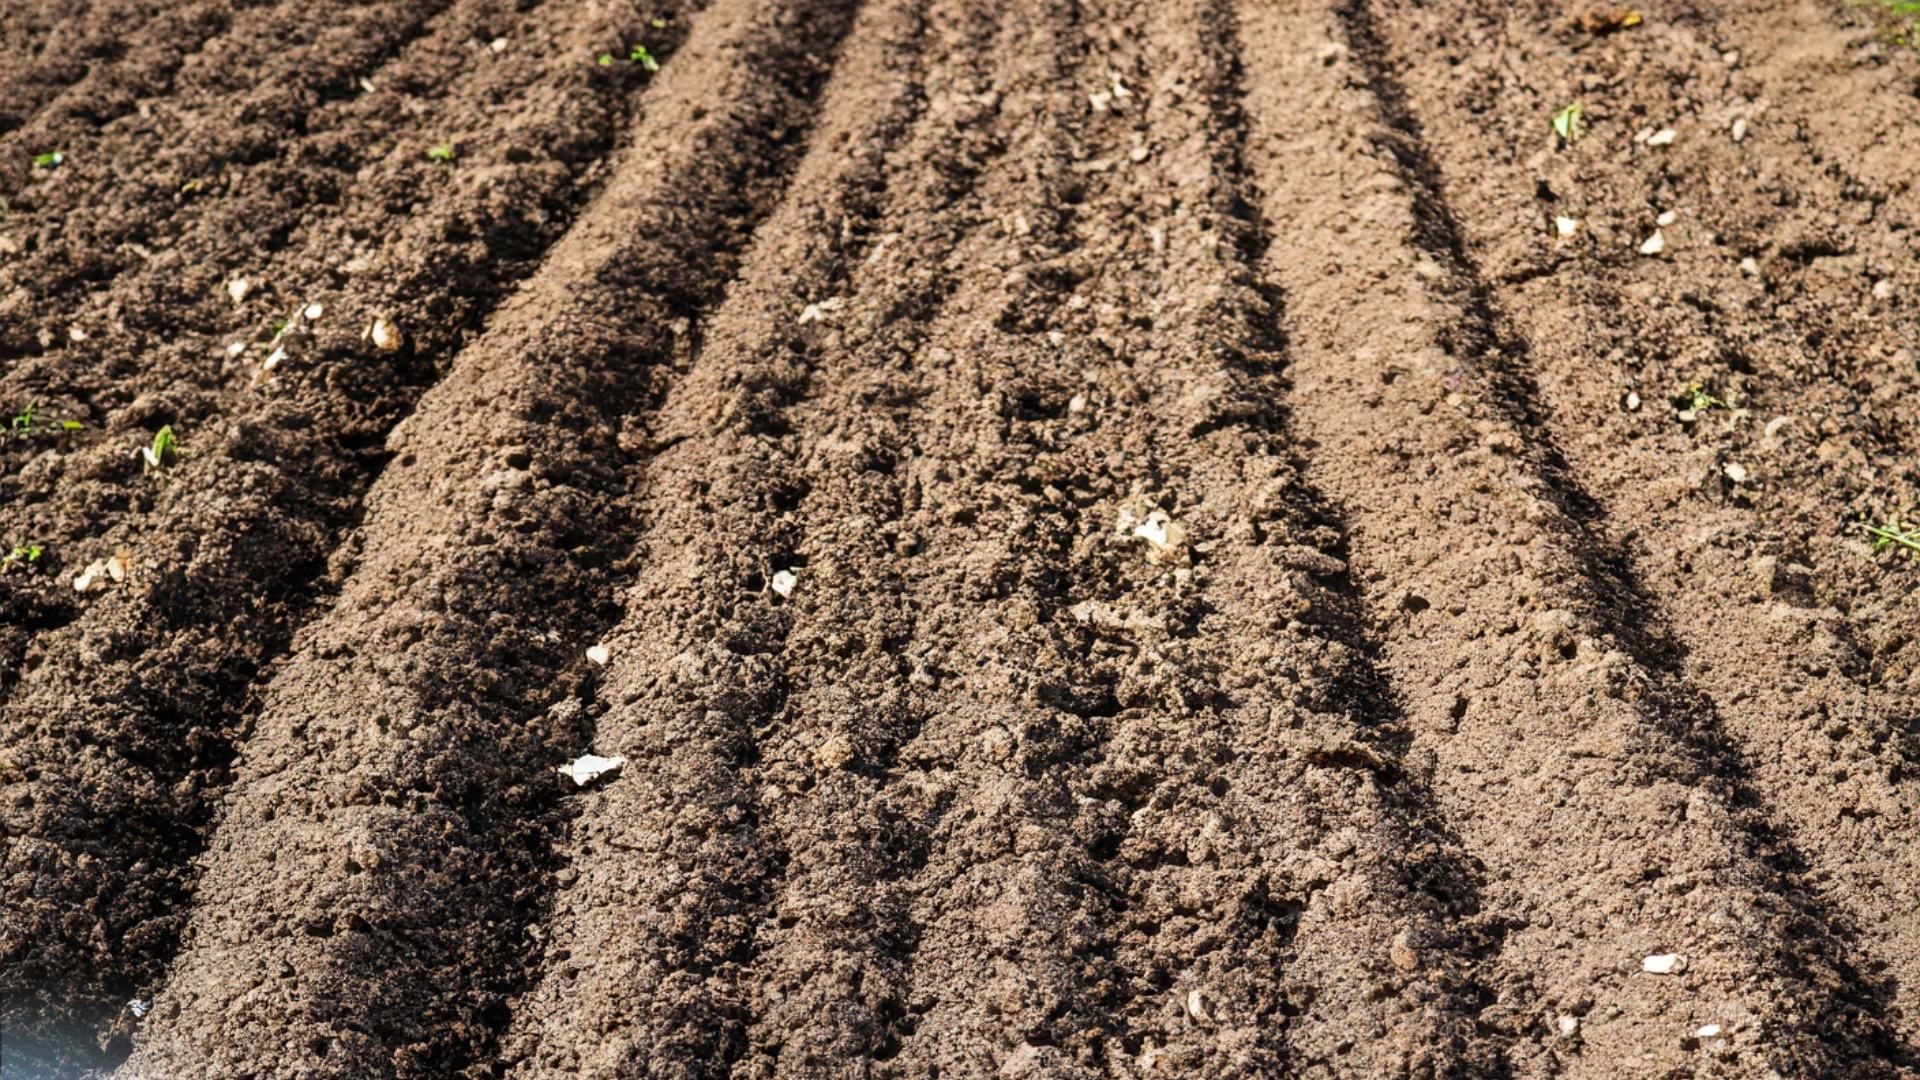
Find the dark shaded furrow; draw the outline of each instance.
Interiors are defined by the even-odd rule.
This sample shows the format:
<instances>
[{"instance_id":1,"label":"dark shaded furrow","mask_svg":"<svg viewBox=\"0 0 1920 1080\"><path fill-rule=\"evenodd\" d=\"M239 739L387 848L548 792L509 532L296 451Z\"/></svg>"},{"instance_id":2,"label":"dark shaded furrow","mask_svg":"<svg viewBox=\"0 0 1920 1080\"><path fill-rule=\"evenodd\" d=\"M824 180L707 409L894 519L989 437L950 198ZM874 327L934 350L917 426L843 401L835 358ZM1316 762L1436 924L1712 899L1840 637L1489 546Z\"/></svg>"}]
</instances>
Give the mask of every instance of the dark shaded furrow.
<instances>
[{"instance_id":1,"label":"dark shaded furrow","mask_svg":"<svg viewBox=\"0 0 1920 1080\"><path fill-rule=\"evenodd\" d=\"M1587 42L1555 26L1548 12L1513 8L1499 26L1443 42L1444 52L1499 51L1505 69L1543 75L1503 79L1488 88L1502 116L1545 107L1560 66L1607 87L1608 119L1579 145L1529 159L1501 148L1500 131L1440 144L1436 165L1456 193L1461 241L1499 269L1495 302L1525 341L1542 420L1612 521L1633 523L1618 547L1642 589L1627 617L1655 626L1664 664L1719 705L1708 730L1729 749L1707 756L1706 767L1733 777L1786 836L1774 869L1821 903L1803 916L1825 922L1858 966L1863 1005L1880 1010L1911 1044L1915 930L1907 918L1920 852L1911 842L1920 796L1913 784L1915 697L1902 680L1875 669L1890 567L1862 557L1838 508L1893 496L1904 486L1898 461L1913 439L1897 402L1913 389L1914 367L1900 358L1914 323L1898 311L1899 289L1912 289L1910 175L1883 156L1916 138L1890 121L1890 71L1846 53L1866 49L1811 6L1726 3L1677 10L1637 41ZM1482 106L1462 101L1444 57L1406 67L1409 87L1439 124ZM1555 211L1582 221L1575 238L1555 241L1511 227L1516 216L1540 205L1540 189L1565 193ZM1741 407L1683 423L1666 392L1698 380ZM1428 54L1433 38L1399 11L1384 20L1398 55ZM1632 250L1659 210L1670 210L1659 259ZM1664 147L1633 141L1638 123L1673 127L1678 138ZM1809 110L1809 94L1854 103L1842 121ZM1569 294L1606 299L1603 305L1546 303ZM1619 406L1630 386L1647 400L1636 410ZM1421 11L1420 17L1450 23L1446 10Z\"/></svg>"},{"instance_id":2,"label":"dark shaded furrow","mask_svg":"<svg viewBox=\"0 0 1920 1080\"><path fill-rule=\"evenodd\" d=\"M515 280L528 273L592 187L591 155L576 170L535 163L493 166L473 182L444 185L390 243L356 250L339 246L387 211L374 192L346 204L306 250L367 263L341 291L325 293L336 322L282 340L293 356L270 381L242 372L196 396L178 387L119 416L122 427L181 424L182 456L166 477L143 477L127 442L43 450L21 485L37 498L0 509L8 534L55 545L64 537L40 526L52 519L101 534L52 553L34 576L11 575L0 587L8 609L9 699L1 721L8 746L4 918L0 925L7 1017L18 1032L28 1013L45 1013L64 1026L78 1013L113 1016L116 1037L125 1033L125 1001L157 981L186 913L191 859L256 701L253 684L356 555L338 547L359 520L362 497L391 455L380 443ZM510 89L522 95L516 110L494 112L493 122L524 137L577 130L566 149L603 153L630 110L617 93L584 93L578 55L606 23L559 27L544 45L529 35L501 73L457 92L470 103ZM132 580L101 595L76 594L69 583L85 562L124 547L132 552ZM397 357L360 341L353 308L383 312L412 333ZM459 247L422 244L456 229L473 231ZM501 218L495 209L505 199L540 216ZM369 176L375 191L405 178ZM664 34L669 57L679 31Z\"/></svg>"},{"instance_id":3,"label":"dark shaded furrow","mask_svg":"<svg viewBox=\"0 0 1920 1080\"><path fill-rule=\"evenodd\" d=\"M779 784L794 765L786 741L801 724L795 699L808 681L793 628L805 616L770 584L797 566L809 533L796 509L809 490L797 452L807 434L798 414L818 391L822 326L802 311L842 290L867 253L882 204L892 197L886 172L918 110L926 29L912 3L880 3L864 8L826 88L819 125L787 196L757 232L726 302L701 323L693 365L647 422L646 443L656 448L639 474L637 578L625 594L626 618L602 638L610 658L588 747L629 759L621 777L590 795L564 849L569 864L544 933L552 942L544 978L518 1009L506 1049L514 1076L720 1076L753 1071L752 1001L763 988L742 976L772 925L784 867L807 859L784 835ZM848 1038L874 1040L872 1017L842 1016ZM653 989L637 1007L622 990L637 985ZM791 1052L805 1057L808 1039L790 1031Z\"/></svg>"},{"instance_id":4,"label":"dark shaded furrow","mask_svg":"<svg viewBox=\"0 0 1920 1080\"><path fill-rule=\"evenodd\" d=\"M1814 902L1784 879L1767 845L1771 832L1734 778L1712 775L1726 760L1698 726L1712 715L1616 610L1596 604L1593 590L1628 584L1582 496L1539 440L1506 335L1461 247L1367 10L1349 5L1339 11L1241 11L1261 33L1309 43L1323 64L1294 66L1312 80L1257 82L1249 98L1268 163L1320 146L1322 167L1293 174L1263 169L1268 214L1295 257L1269 260L1269 273L1291 293L1296 418L1318 447L1310 469L1352 515L1351 559L1376 610L1400 612L1384 625L1383 660L1407 702L1415 760L1431 757L1436 801L1488 869L1484 903L1509 928L1489 979L1496 999L1481 1017L1512 1042L1511 1063L1525 1069L1782 1068L1825 1075L1876 1074L1885 1025L1844 981L1844 946L1827 935ZM1378 317L1355 318L1333 290L1366 289ZM1567 862L1573 836L1590 860ZM1728 1038L1691 1036L1710 1022Z\"/></svg>"}]
</instances>

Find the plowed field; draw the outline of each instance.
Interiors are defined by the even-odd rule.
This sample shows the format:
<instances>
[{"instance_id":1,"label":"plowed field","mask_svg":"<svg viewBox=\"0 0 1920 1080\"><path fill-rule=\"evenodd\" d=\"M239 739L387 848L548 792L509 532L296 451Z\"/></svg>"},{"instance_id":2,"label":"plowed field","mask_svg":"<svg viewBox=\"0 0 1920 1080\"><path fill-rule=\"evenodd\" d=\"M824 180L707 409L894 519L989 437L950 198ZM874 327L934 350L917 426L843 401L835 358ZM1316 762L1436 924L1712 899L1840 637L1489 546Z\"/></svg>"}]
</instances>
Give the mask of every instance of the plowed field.
<instances>
[{"instance_id":1,"label":"plowed field","mask_svg":"<svg viewBox=\"0 0 1920 1080\"><path fill-rule=\"evenodd\" d=\"M1920 1077L1920 565L1866 529L1920 512L1920 64L1882 0L1661 0L1641 10L1439 0L0 0L0 414L0 890L0 1077L39 1078ZM583 784L561 770L588 753L624 764Z\"/></svg>"}]
</instances>

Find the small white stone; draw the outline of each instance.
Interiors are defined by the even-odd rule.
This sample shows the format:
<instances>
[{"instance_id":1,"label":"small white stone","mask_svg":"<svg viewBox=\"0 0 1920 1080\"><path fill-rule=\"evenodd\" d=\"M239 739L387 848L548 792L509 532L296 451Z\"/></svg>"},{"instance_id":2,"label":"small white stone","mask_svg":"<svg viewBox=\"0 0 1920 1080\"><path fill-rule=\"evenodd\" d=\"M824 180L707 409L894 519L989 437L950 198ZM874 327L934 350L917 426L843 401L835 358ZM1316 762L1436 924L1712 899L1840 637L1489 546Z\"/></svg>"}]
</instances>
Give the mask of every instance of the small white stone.
<instances>
[{"instance_id":1,"label":"small white stone","mask_svg":"<svg viewBox=\"0 0 1920 1080\"><path fill-rule=\"evenodd\" d=\"M800 314L799 321L803 325L811 322L824 321L826 317L841 309L844 304L844 299L837 297L806 305Z\"/></svg>"},{"instance_id":2,"label":"small white stone","mask_svg":"<svg viewBox=\"0 0 1920 1080\"><path fill-rule=\"evenodd\" d=\"M1641 254L1647 256L1657 256L1665 250L1666 244L1663 233L1657 228L1638 248Z\"/></svg>"},{"instance_id":3,"label":"small white stone","mask_svg":"<svg viewBox=\"0 0 1920 1080\"><path fill-rule=\"evenodd\" d=\"M243 302L252 287L249 280L243 277L235 277L227 282L226 287L228 294L234 303Z\"/></svg>"},{"instance_id":4,"label":"small white stone","mask_svg":"<svg viewBox=\"0 0 1920 1080\"><path fill-rule=\"evenodd\" d=\"M1630 411L1637 411L1641 406L1642 400L1636 392L1630 390L1626 395L1624 401L1626 408Z\"/></svg>"},{"instance_id":5,"label":"small white stone","mask_svg":"<svg viewBox=\"0 0 1920 1080\"><path fill-rule=\"evenodd\" d=\"M1558 1017L1557 1022L1558 1029L1563 1036L1571 1036L1579 1030L1580 1022L1578 1018L1570 1015L1563 1015Z\"/></svg>"},{"instance_id":6,"label":"small white stone","mask_svg":"<svg viewBox=\"0 0 1920 1080\"><path fill-rule=\"evenodd\" d=\"M1744 483L1748 476L1747 470L1741 465L1737 463L1729 463L1724 466L1723 471L1726 477L1736 485Z\"/></svg>"},{"instance_id":7,"label":"small white stone","mask_svg":"<svg viewBox=\"0 0 1920 1080\"><path fill-rule=\"evenodd\" d=\"M1717 1024L1706 1024L1697 1029L1695 1033L1696 1037L1702 1039L1712 1039L1717 1038L1722 1034L1723 1030L1721 1026Z\"/></svg>"},{"instance_id":8,"label":"small white stone","mask_svg":"<svg viewBox=\"0 0 1920 1080\"><path fill-rule=\"evenodd\" d=\"M1571 237L1576 233L1579 227L1579 223L1576 219L1565 216L1560 216L1555 218L1555 224L1559 237Z\"/></svg>"},{"instance_id":9,"label":"small white stone","mask_svg":"<svg viewBox=\"0 0 1920 1080\"><path fill-rule=\"evenodd\" d=\"M773 591L783 597L790 597L797 584L797 575L790 570L783 570L773 573L770 584Z\"/></svg>"},{"instance_id":10,"label":"small white stone","mask_svg":"<svg viewBox=\"0 0 1920 1080\"><path fill-rule=\"evenodd\" d=\"M285 348L275 348L263 362L262 367L262 372L272 372L287 356Z\"/></svg>"},{"instance_id":11,"label":"small white stone","mask_svg":"<svg viewBox=\"0 0 1920 1080\"><path fill-rule=\"evenodd\" d=\"M87 341L90 334L79 325L69 326L68 335L70 340L76 343Z\"/></svg>"},{"instance_id":12,"label":"small white stone","mask_svg":"<svg viewBox=\"0 0 1920 1080\"><path fill-rule=\"evenodd\" d=\"M303 316L308 322L316 321L321 318L324 313L325 309L323 305L319 303L310 303L303 310Z\"/></svg>"},{"instance_id":13,"label":"small white stone","mask_svg":"<svg viewBox=\"0 0 1920 1080\"><path fill-rule=\"evenodd\" d=\"M1665 226L1672 225L1677 219L1677 211L1669 210L1663 212L1656 217L1656 224L1660 226Z\"/></svg>"},{"instance_id":14,"label":"small white stone","mask_svg":"<svg viewBox=\"0 0 1920 1080\"><path fill-rule=\"evenodd\" d=\"M244 353L247 347L244 343L236 342L228 344L225 351L229 357L237 357Z\"/></svg>"},{"instance_id":15,"label":"small white stone","mask_svg":"<svg viewBox=\"0 0 1920 1080\"><path fill-rule=\"evenodd\" d=\"M587 659L596 665L604 667L608 664L610 657L609 649L603 644L596 644L586 648L585 653Z\"/></svg>"},{"instance_id":16,"label":"small white stone","mask_svg":"<svg viewBox=\"0 0 1920 1080\"><path fill-rule=\"evenodd\" d=\"M1757 276L1760 272L1760 268L1758 262L1752 257L1745 257L1739 262L1738 267L1745 274Z\"/></svg>"},{"instance_id":17,"label":"small white stone","mask_svg":"<svg viewBox=\"0 0 1920 1080\"><path fill-rule=\"evenodd\" d=\"M1730 66L1738 63L1741 55L1738 50L1729 50L1721 54L1722 61Z\"/></svg>"},{"instance_id":18,"label":"small white stone","mask_svg":"<svg viewBox=\"0 0 1920 1080\"><path fill-rule=\"evenodd\" d=\"M577 758L565 766L559 767L557 771L573 780L577 787L583 787L590 783L603 777L617 774L626 763L627 759L621 756L604 757L590 754Z\"/></svg>"},{"instance_id":19,"label":"small white stone","mask_svg":"<svg viewBox=\"0 0 1920 1080\"><path fill-rule=\"evenodd\" d=\"M1677 973L1683 970L1686 962L1683 956L1676 954L1657 954L1646 956L1642 962L1642 970L1647 973L1664 975Z\"/></svg>"},{"instance_id":20,"label":"small white stone","mask_svg":"<svg viewBox=\"0 0 1920 1080\"><path fill-rule=\"evenodd\" d=\"M1079 414L1084 413L1087 409L1088 403L1085 394L1076 394L1068 401L1068 411L1072 414Z\"/></svg>"},{"instance_id":21,"label":"small white stone","mask_svg":"<svg viewBox=\"0 0 1920 1080\"><path fill-rule=\"evenodd\" d=\"M1763 431L1764 437L1768 439L1776 438L1781 430L1792 421L1792 417L1784 416L1777 416L1768 422Z\"/></svg>"},{"instance_id":22,"label":"small white stone","mask_svg":"<svg viewBox=\"0 0 1920 1080\"><path fill-rule=\"evenodd\" d=\"M1731 128L1731 138L1737 143L1743 141L1747 134L1748 130L1748 122L1743 118L1739 118L1734 121Z\"/></svg>"},{"instance_id":23,"label":"small white stone","mask_svg":"<svg viewBox=\"0 0 1920 1080\"><path fill-rule=\"evenodd\" d=\"M1875 282L1871 291L1873 298L1880 300L1886 300L1893 296L1895 289L1892 279L1883 278Z\"/></svg>"},{"instance_id":24,"label":"small white stone","mask_svg":"<svg viewBox=\"0 0 1920 1080\"><path fill-rule=\"evenodd\" d=\"M489 44L489 47L495 54L502 53L506 50L508 43L507 39L503 37L499 37L492 40Z\"/></svg>"},{"instance_id":25,"label":"small white stone","mask_svg":"<svg viewBox=\"0 0 1920 1080\"><path fill-rule=\"evenodd\" d=\"M1204 1021L1208 1019L1202 994L1200 990L1196 989L1189 992L1186 997L1185 1004L1187 1012L1195 1019Z\"/></svg>"},{"instance_id":26,"label":"small white stone","mask_svg":"<svg viewBox=\"0 0 1920 1080\"><path fill-rule=\"evenodd\" d=\"M1647 144L1653 146L1663 146L1672 144L1677 139L1677 132L1671 128L1665 128L1648 137Z\"/></svg>"},{"instance_id":27,"label":"small white stone","mask_svg":"<svg viewBox=\"0 0 1920 1080\"><path fill-rule=\"evenodd\" d=\"M358 78L358 86L366 93L373 93L377 89L371 78L365 77Z\"/></svg>"},{"instance_id":28,"label":"small white stone","mask_svg":"<svg viewBox=\"0 0 1920 1080\"><path fill-rule=\"evenodd\" d=\"M400 349L404 341L404 336L400 330L383 318L374 318L367 335L375 346L383 351L394 351Z\"/></svg>"}]
</instances>

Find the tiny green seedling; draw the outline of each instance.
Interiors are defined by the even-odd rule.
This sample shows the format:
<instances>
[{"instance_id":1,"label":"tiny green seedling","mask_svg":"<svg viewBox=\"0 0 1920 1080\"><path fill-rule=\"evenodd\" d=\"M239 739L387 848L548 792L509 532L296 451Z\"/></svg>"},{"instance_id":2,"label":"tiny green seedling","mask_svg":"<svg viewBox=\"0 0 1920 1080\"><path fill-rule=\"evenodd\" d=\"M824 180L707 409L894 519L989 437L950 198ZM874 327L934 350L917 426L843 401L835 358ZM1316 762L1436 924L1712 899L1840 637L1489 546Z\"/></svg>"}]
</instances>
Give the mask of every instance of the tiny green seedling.
<instances>
[{"instance_id":1,"label":"tiny green seedling","mask_svg":"<svg viewBox=\"0 0 1920 1080\"><path fill-rule=\"evenodd\" d=\"M180 195L191 195L199 193L204 187L204 181L200 179L193 179L183 184L179 190Z\"/></svg>"},{"instance_id":2,"label":"tiny green seedling","mask_svg":"<svg viewBox=\"0 0 1920 1080\"><path fill-rule=\"evenodd\" d=\"M13 545L8 554L0 558L0 571L10 570L17 566L29 566L40 558L43 552L42 546L35 544Z\"/></svg>"},{"instance_id":3,"label":"tiny green seedling","mask_svg":"<svg viewBox=\"0 0 1920 1080\"><path fill-rule=\"evenodd\" d=\"M0 557L0 571L12 571L13 567L24 567L40 560L40 546L36 544L13 544L13 551L6 553L6 557Z\"/></svg>"},{"instance_id":4,"label":"tiny green seedling","mask_svg":"<svg viewBox=\"0 0 1920 1080\"><path fill-rule=\"evenodd\" d=\"M446 141L425 151L427 158L433 161L444 163L451 163L455 158L455 151L451 141Z\"/></svg>"},{"instance_id":5,"label":"tiny green seedling","mask_svg":"<svg viewBox=\"0 0 1920 1080\"><path fill-rule=\"evenodd\" d=\"M165 425L155 433L151 445L142 448L141 453L148 471L162 471L173 458L177 456L178 444L170 425Z\"/></svg>"},{"instance_id":6,"label":"tiny green seedling","mask_svg":"<svg viewBox=\"0 0 1920 1080\"><path fill-rule=\"evenodd\" d=\"M62 153L58 151L51 151L37 155L32 158L32 166L37 169L48 170L59 166L65 161Z\"/></svg>"},{"instance_id":7,"label":"tiny green seedling","mask_svg":"<svg viewBox=\"0 0 1920 1080\"><path fill-rule=\"evenodd\" d=\"M10 423L11 428L16 434L30 435L36 422L40 403L36 401L28 404L22 412L12 417Z\"/></svg>"},{"instance_id":8,"label":"tiny green seedling","mask_svg":"<svg viewBox=\"0 0 1920 1080\"><path fill-rule=\"evenodd\" d=\"M1920 527L1903 521L1897 516L1890 516L1884 524L1876 525L1869 520L1861 522L1861 527L1872 539L1872 551L1879 553L1898 548L1911 559L1915 552L1920 552Z\"/></svg>"},{"instance_id":9,"label":"tiny green seedling","mask_svg":"<svg viewBox=\"0 0 1920 1080\"><path fill-rule=\"evenodd\" d=\"M1567 106L1553 115L1552 122L1553 131L1564 144L1575 143L1585 136L1587 129L1585 109L1579 102Z\"/></svg>"},{"instance_id":10,"label":"tiny green seedling","mask_svg":"<svg viewBox=\"0 0 1920 1080\"><path fill-rule=\"evenodd\" d=\"M630 62L637 63L649 73L656 73L660 70L660 66L644 45L636 44L631 47L629 58Z\"/></svg>"},{"instance_id":11,"label":"tiny green seedling","mask_svg":"<svg viewBox=\"0 0 1920 1080\"><path fill-rule=\"evenodd\" d=\"M1681 421L1690 421L1699 415L1713 409L1728 409L1732 407L1728 402L1709 393L1703 385L1697 382L1688 385L1672 399Z\"/></svg>"},{"instance_id":12,"label":"tiny green seedling","mask_svg":"<svg viewBox=\"0 0 1920 1080\"><path fill-rule=\"evenodd\" d=\"M649 25L656 30L665 28L666 24L666 20L661 17L655 17L649 20Z\"/></svg>"}]
</instances>

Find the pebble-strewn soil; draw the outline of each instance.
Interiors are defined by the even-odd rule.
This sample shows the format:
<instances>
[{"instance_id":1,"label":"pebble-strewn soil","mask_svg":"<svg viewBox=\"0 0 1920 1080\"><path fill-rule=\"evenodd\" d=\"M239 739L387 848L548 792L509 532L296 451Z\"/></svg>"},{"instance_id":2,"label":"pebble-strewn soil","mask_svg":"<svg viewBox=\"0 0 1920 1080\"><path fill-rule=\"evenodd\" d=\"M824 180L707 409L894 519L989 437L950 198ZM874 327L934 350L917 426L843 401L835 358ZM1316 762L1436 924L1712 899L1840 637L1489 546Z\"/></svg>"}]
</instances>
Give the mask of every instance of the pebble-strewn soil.
<instances>
[{"instance_id":1,"label":"pebble-strewn soil","mask_svg":"<svg viewBox=\"0 0 1920 1080\"><path fill-rule=\"evenodd\" d=\"M0 420L0 649L0 1078L230 1078L1920 1077L1920 564L1874 548L1862 523L1920 511L1920 59L1876 7L1815 0L1661 0L1615 26L1604 8L1524 0L0 0ZM591 752L625 766L580 786L559 769Z\"/></svg>"}]
</instances>

